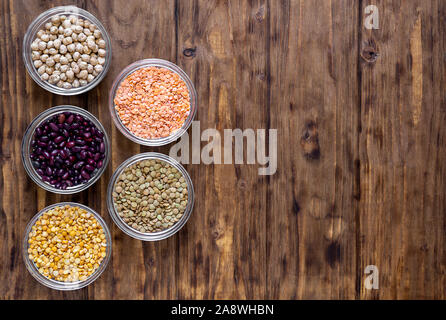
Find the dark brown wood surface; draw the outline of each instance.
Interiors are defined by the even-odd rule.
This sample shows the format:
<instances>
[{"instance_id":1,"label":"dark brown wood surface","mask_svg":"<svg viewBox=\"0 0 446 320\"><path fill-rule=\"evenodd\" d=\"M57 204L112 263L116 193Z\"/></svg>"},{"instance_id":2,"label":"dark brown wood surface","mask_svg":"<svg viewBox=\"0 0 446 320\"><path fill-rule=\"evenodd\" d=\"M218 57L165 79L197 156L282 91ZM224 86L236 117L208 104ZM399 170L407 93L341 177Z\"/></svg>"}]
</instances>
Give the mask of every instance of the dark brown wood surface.
<instances>
[{"instance_id":1,"label":"dark brown wood surface","mask_svg":"<svg viewBox=\"0 0 446 320\"><path fill-rule=\"evenodd\" d=\"M237 1L135 1L50 1L0 0L1 109L0 116L0 299L198 299L202 298L269 299L405 299L446 299L446 54L446 1L354 1L279 1L267 0ZM108 182L114 169L129 156L146 151L169 152L170 146L155 148L142 147L125 138L114 126L108 110L108 93L114 79L123 68L134 61L153 57L171 60L187 72L196 86L199 103L197 116L202 130L209 128L274 129L278 130L278 169L274 176L258 176L258 165L185 165L195 185L196 199L193 214L184 228L168 240L152 243L144 243L126 236L114 225L107 212L105 198ZM53 6L71 3L84 8L99 18L112 38L113 60L111 69L101 84L89 93L74 97L64 97L51 94L38 87L27 74L21 57L23 36L29 24L41 12ZM87 288L72 292L53 291L37 283L26 270L21 254L25 226L36 212L48 205L60 201L76 201L90 206L105 218L112 231L113 253L109 266L100 278ZM25 129L32 119L47 108L62 104L78 105L95 114L103 124L112 140L112 157L107 171L91 189L76 195L62 196L43 191L28 178L21 163L21 140ZM364 8L373 3L379 8L379 30L369 30L364 27ZM366 290L364 270L368 264L379 267L379 290Z\"/></svg>"}]
</instances>

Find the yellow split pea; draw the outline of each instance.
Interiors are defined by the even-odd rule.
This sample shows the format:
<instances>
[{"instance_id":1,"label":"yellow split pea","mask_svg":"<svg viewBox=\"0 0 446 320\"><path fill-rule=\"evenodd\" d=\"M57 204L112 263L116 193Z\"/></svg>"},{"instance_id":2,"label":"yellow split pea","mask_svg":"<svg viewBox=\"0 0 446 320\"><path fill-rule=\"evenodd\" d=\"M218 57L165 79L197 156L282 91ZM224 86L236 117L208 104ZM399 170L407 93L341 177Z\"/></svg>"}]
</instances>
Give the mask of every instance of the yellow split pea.
<instances>
[{"instance_id":1,"label":"yellow split pea","mask_svg":"<svg viewBox=\"0 0 446 320\"><path fill-rule=\"evenodd\" d=\"M33 226L28 238L28 252L29 258L35 265L41 274L50 279L66 282L84 281L97 269L106 255L106 251L107 243L105 233L99 221L89 212L76 206L65 205L51 209L42 214Z\"/></svg>"}]
</instances>

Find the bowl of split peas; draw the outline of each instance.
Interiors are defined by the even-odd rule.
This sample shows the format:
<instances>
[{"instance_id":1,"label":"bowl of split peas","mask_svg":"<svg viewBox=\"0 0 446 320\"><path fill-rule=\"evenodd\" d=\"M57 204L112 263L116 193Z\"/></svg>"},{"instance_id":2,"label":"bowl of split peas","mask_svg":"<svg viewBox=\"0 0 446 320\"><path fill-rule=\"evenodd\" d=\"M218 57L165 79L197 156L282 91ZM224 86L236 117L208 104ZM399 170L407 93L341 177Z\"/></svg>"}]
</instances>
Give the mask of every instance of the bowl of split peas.
<instances>
[{"instance_id":1,"label":"bowl of split peas","mask_svg":"<svg viewBox=\"0 0 446 320\"><path fill-rule=\"evenodd\" d=\"M110 232L104 220L93 209L78 203L64 202L51 205L38 212L28 224L26 228L23 243L23 256L26 267L33 277L40 283L50 288L58 290L76 290L84 287L95 281L103 272L106 268L111 256L112 244Z\"/></svg>"},{"instance_id":2,"label":"bowl of split peas","mask_svg":"<svg viewBox=\"0 0 446 320\"><path fill-rule=\"evenodd\" d=\"M107 204L110 215L117 226L125 233L133 238L145 241L156 241L165 239L170 237L180 230L187 222L191 214L194 203L194 191L192 182L189 175L182 165L172 158L160 153L149 152L132 156L121 164L114 173L110 181L107 192Z\"/></svg>"},{"instance_id":3,"label":"bowl of split peas","mask_svg":"<svg viewBox=\"0 0 446 320\"><path fill-rule=\"evenodd\" d=\"M148 146L160 146L168 144L178 139L190 126L197 112L197 93L191 80L183 70L172 62L160 59L145 59L133 63L126 67L116 78L109 93L109 109L114 123L124 136L136 143Z\"/></svg>"}]
</instances>

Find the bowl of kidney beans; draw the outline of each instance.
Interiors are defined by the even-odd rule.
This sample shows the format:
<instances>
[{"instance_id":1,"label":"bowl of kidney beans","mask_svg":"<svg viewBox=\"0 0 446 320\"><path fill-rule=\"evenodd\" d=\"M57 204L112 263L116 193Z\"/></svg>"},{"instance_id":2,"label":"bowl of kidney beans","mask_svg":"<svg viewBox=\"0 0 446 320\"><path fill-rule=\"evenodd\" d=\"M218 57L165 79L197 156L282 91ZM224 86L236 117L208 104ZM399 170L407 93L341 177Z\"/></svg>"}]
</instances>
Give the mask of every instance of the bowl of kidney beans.
<instances>
[{"instance_id":1,"label":"bowl of kidney beans","mask_svg":"<svg viewBox=\"0 0 446 320\"><path fill-rule=\"evenodd\" d=\"M86 189L96 182L105 170L109 159L109 139L101 123L90 113L83 109L73 106L65 105L51 108L42 113L34 119L27 129L22 142L22 159L25 169L32 180L45 190L62 194L70 194L82 191Z\"/></svg>"}]
</instances>

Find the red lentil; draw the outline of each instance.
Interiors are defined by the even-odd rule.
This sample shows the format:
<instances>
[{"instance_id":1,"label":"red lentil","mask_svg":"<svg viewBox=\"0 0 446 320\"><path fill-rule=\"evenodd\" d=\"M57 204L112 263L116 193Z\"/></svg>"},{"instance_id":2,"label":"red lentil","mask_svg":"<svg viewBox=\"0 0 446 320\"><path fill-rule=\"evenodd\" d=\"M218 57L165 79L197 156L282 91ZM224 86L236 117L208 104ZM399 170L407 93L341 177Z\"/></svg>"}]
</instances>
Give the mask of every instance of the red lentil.
<instances>
[{"instance_id":1,"label":"red lentil","mask_svg":"<svg viewBox=\"0 0 446 320\"><path fill-rule=\"evenodd\" d=\"M153 67L145 67L137 70L125 78L120 85L114 98L115 108L122 122L130 132L139 137L145 139L156 139L166 137L182 127L190 112L190 101L189 92L186 84L179 75L165 68Z\"/></svg>"}]
</instances>

